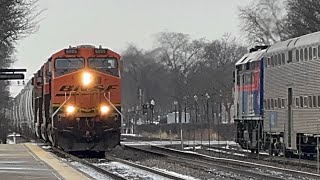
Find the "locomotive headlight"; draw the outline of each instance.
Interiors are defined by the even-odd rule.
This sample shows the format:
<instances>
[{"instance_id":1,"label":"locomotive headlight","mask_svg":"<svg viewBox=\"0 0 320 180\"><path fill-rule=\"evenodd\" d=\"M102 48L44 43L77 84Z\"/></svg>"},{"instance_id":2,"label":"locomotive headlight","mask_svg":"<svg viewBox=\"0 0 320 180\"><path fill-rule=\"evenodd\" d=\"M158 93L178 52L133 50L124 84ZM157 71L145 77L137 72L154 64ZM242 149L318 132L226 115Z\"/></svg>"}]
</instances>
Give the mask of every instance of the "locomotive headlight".
<instances>
[{"instance_id":1,"label":"locomotive headlight","mask_svg":"<svg viewBox=\"0 0 320 180\"><path fill-rule=\"evenodd\" d=\"M110 110L111 109L107 106L104 105L100 107L100 111L102 115L103 113L103 115L108 113Z\"/></svg>"},{"instance_id":2,"label":"locomotive headlight","mask_svg":"<svg viewBox=\"0 0 320 180\"><path fill-rule=\"evenodd\" d=\"M67 114L73 114L74 113L76 108L74 106L70 105L68 106L67 106L66 110Z\"/></svg>"},{"instance_id":3,"label":"locomotive headlight","mask_svg":"<svg viewBox=\"0 0 320 180\"><path fill-rule=\"evenodd\" d=\"M85 86L89 85L92 81L92 75L90 73L86 72L83 73L82 82L84 86Z\"/></svg>"}]
</instances>

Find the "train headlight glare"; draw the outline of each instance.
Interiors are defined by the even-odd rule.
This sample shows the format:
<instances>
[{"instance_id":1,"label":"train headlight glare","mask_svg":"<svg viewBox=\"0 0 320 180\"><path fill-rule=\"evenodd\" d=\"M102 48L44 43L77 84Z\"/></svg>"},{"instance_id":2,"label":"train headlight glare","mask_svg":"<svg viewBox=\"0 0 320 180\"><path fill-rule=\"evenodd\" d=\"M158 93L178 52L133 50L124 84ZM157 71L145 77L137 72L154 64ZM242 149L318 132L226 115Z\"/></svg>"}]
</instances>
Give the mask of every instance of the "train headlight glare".
<instances>
[{"instance_id":1,"label":"train headlight glare","mask_svg":"<svg viewBox=\"0 0 320 180\"><path fill-rule=\"evenodd\" d=\"M84 86L85 84L85 86L90 84L92 81L92 75L90 73L86 72L83 73L82 82Z\"/></svg>"},{"instance_id":2,"label":"train headlight glare","mask_svg":"<svg viewBox=\"0 0 320 180\"><path fill-rule=\"evenodd\" d=\"M110 108L107 106L101 106L100 108L100 112L103 114L107 114L109 112Z\"/></svg>"},{"instance_id":3,"label":"train headlight glare","mask_svg":"<svg viewBox=\"0 0 320 180\"><path fill-rule=\"evenodd\" d=\"M69 106L67 106L66 111L68 114L73 114L75 111L75 107L71 105Z\"/></svg>"}]
</instances>

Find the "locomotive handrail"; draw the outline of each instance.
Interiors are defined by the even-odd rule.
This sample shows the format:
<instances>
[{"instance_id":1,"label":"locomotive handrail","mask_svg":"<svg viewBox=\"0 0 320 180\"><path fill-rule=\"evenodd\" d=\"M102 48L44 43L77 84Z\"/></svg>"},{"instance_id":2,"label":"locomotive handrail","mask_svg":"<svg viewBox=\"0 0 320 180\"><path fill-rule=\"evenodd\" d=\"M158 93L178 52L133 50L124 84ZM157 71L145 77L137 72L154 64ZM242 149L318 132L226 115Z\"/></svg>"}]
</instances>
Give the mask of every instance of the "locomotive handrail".
<instances>
[{"instance_id":1,"label":"locomotive handrail","mask_svg":"<svg viewBox=\"0 0 320 180\"><path fill-rule=\"evenodd\" d=\"M105 99L109 102L113 109L115 109L117 112L118 113L124 118L124 116L114 105L110 100L110 91L109 94L109 99L106 95L106 93L104 93L104 95Z\"/></svg>"},{"instance_id":2,"label":"locomotive handrail","mask_svg":"<svg viewBox=\"0 0 320 180\"><path fill-rule=\"evenodd\" d=\"M72 93L71 91L68 98L66 98L67 97L65 92L65 95L65 100L57 110L53 113L51 117L52 123L52 127L54 127L53 123L53 119L58 112L71 97Z\"/></svg>"}]
</instances>

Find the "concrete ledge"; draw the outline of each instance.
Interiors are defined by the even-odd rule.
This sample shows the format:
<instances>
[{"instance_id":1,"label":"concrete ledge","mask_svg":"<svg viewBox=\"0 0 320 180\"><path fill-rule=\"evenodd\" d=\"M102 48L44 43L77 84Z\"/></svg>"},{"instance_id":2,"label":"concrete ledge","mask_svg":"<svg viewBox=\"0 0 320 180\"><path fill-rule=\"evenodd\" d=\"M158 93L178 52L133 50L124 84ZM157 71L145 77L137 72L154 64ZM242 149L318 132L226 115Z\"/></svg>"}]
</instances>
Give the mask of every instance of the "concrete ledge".
<instances>
[{"instance_id":1,"label":"concrete ledge","mask_svg":"<svg viewBox=\"0 0 320 180\"><path fill-rule=\"evenodd\" d=\"M44 162L54 169L59 175L65 179L85 180L89 180L90 178L86 176L86 175L71 167L67 164L58 159L53 155L52 154L45 151L38 146L31 143L25 143L24 145L36 156L42 161Z\"/></svg>"}]
</instances>

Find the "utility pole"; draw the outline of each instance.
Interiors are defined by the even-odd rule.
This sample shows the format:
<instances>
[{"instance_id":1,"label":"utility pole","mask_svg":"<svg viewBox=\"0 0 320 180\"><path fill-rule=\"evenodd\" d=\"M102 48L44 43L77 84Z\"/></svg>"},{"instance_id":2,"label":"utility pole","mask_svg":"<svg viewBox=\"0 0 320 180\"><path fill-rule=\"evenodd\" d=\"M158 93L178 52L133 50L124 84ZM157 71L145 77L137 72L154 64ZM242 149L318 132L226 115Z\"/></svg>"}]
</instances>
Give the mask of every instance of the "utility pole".
<instances>
[{"instance_id":1,"label":"utility pole","mask_svg":"<svg viewBox=\"0 0 320 180\"><path fill-rule=\"evenodd\" d=\"M175 100L174 103L174 109L175 113L174 111L175 117L175 122L177 125L177 114L176 110L177 112L177 107L178 101Z\"/></svg>"},{"instance_id":2,"label":"utility pole","mask_svg":"<svg viewBox=\"0 0 320 180\"><path fill-rule=\"evenodd\" d=\"M210 97L208 93L206 93L206 114L208 125L208 135L209 147L209 149L211 144L210 140L211 142L211 136L210 138L211 134L211 129L209 117L209 101Z\"/></svg>"}]
</instances>

